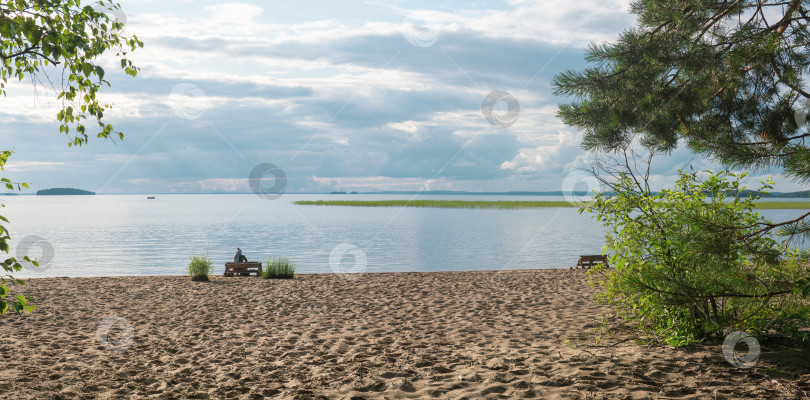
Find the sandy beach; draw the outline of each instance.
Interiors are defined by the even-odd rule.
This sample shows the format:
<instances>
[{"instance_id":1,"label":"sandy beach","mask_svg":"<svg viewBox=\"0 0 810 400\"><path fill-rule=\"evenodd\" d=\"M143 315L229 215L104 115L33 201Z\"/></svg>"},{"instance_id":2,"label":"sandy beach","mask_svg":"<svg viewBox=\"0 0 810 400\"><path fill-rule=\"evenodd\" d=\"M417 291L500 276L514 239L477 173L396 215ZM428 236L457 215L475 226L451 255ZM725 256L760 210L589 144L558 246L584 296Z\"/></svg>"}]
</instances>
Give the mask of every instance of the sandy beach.
<instances>
[{"instance_id":1,"label":"sandy beach","mask_svg":"<svg viewBox=\"0 0 810 400\"><path fill-rule=\"evenodd\" d=\"M498 398L603 399L657 399L810 398L810 354L776 341L763 342L760 362L752 369L735 368L724 359L718 343L687 350L635 343L630 333L618 326L609 309L594 302L594 294L582 270L535 270L523 271L404 273L366 274L353 281L337 275L302 275L291 281L216 277L210 282L191 282L185 277L32 278L21 292L35 297L38 308L33 314L0 317L0 358L0 399L273 398L302 399L390 399L413 398L462 399Z\"/></svg>"}]
</instances>

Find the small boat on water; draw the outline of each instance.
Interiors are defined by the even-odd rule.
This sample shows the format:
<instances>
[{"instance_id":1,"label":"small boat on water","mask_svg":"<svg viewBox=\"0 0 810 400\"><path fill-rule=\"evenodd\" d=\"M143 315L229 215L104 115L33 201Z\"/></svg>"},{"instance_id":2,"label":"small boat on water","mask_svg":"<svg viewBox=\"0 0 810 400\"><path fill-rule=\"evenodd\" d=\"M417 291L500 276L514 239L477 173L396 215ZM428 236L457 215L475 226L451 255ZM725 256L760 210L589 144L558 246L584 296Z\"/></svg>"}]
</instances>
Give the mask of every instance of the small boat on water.
<instances>
[{"instance_id":1,"label":"small boat on water","mask_svg":"<svg viewBox=\"0 0 810 400\"><path fill-rule=\"evenodd\" d=\"M155 196L147 196L147 199L155 199Z\"/></svg>"}]
</instances>

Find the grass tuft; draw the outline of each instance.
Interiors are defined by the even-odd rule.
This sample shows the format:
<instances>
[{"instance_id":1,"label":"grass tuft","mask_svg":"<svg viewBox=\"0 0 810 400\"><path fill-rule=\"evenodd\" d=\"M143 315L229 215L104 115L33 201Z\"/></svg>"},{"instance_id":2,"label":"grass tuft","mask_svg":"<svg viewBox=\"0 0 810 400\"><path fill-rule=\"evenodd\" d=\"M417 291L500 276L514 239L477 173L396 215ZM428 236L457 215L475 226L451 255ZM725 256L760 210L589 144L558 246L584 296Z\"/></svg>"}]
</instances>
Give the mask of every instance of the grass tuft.
<instances>
[{"instance_id":1,"label":"grass tuft","mask_svg":"<svg viewBox=\"0 0 810 400\"><path fill-rule=\"evenodd\" d=\"M281 256L274 258L269 258L266 267L262 272L262 277L265 279L290 279L294 278L295 267L293 263L287 258Z\"/></svg>"},{"instance_id":2,"label":"grass tuft","mask_svg":"<svg viewBox=\"0 0 810 400\"><path fill-rule=\"evenodd\" d=\"M192 281L209 281L209 274L213 273L213 266L212 262L207 256L199 255L193 255L190 259L187 269L189 276Z\"/></svg>"}]
</instances>

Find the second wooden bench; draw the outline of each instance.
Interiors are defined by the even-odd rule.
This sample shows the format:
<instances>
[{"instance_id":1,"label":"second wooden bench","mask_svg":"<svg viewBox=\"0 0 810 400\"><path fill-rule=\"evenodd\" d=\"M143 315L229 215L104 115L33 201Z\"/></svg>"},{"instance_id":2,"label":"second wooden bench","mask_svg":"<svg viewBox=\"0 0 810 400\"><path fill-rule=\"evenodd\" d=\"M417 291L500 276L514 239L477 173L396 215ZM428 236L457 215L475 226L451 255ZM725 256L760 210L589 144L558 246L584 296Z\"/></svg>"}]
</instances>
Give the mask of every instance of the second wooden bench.
<instances>
[{"instance_id":1,"label":"second wooden bench","mask_svg":"<svg viewBox=\"0 0 810 400\"><path fill-rule=\"evenodd\" d=\"M605 266L609 266L608 261L606 256L602 255L580 255L577 262L576 267L580 268L589 268L595 265L600 264L605 264Z\"/></svg>"}]
</instances>

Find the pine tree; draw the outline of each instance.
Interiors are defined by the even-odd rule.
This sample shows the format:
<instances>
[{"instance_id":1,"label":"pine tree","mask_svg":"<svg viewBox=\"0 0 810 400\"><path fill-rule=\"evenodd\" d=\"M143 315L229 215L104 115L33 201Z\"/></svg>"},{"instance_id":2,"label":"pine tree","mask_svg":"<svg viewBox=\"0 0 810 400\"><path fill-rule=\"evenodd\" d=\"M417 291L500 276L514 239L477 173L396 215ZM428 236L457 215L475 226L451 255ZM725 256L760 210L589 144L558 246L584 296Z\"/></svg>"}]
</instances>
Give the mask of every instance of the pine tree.
<instances>
[{"instance_id":1,"label":"pine tree","mask_svg":"<svg viewBox=\"0 0 810 400\"><path fill-rule=\"evenodd\" d=\"M573 103L560 105L558 114L564 122L584 132L583 146L589 150L608 152L619 150L635 137L646 147L666 152L674 149L683 141L694 152L716 159L729 167L756 170L771 167L780 168L786 176L802 184L810 183L810 129L810 86L804 80L810 71L810 1L772 1L641 0L632 4L631 11L639 17L637 26L622 33L616 43L593 44L588 48L587 59L592 65L581 71L567 71L554 78L555 94L574 97ZM789 233L810 233L809 212L799 222L778 224Z\"/></svg>"}]
</instances>

